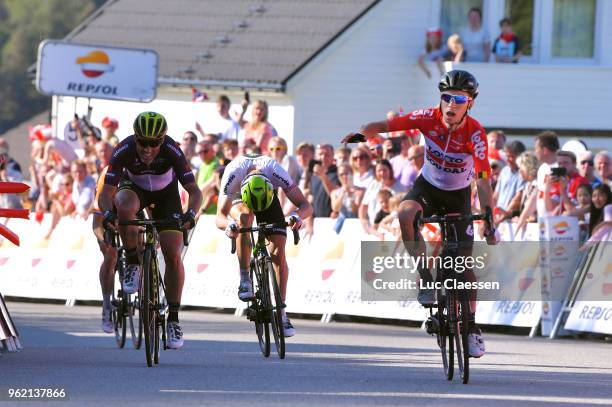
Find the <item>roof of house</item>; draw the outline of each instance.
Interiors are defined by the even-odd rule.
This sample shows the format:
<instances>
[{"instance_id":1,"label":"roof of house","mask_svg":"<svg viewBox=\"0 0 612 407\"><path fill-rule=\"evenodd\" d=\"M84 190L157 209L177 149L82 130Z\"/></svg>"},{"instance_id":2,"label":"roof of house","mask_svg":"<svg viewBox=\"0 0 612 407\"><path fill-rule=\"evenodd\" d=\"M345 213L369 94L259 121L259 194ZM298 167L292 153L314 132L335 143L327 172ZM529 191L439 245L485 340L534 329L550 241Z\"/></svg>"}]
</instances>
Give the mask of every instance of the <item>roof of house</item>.
<instances>
[{"instance_id":1,"label":"roof of house","mask_svg":"<svg viewBox=\"0 0 612 407\"><path fill-rule=\"evenodd\" d=\"M169 84L195 84L246 87L257 87L282 90L289 79L381 0L185 0L114 0L107 3L67 36L66 40L77 43L153 49L160 55L159 82Z\"/></svg>"}]
</instances>

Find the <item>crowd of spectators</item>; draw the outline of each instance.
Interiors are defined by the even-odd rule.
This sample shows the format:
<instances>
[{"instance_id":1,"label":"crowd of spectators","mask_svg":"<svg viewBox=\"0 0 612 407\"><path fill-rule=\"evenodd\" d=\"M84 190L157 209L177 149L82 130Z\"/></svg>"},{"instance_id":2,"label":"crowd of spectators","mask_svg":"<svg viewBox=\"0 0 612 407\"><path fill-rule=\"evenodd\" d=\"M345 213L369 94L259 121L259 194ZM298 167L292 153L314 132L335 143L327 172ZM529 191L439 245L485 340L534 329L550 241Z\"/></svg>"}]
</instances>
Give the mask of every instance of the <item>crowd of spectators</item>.
<instances>
[{"instance_id":1,"label":"crowd of spectators","mask_svg":"<svg viewBox=\"0 0 612 407\"><path fill-rule=\"evenodd\" d=\"M449 34L444 42L444 32L438 27L434 27L427 30L424 50L418 60L418 64L428 78L432 77L431 71L425 62L430 61L436 64L441 76L444 71L442 62L475 62L486 63L493 59L497 63L517 63L522 55L520 38L513 32L510 18L505 17L499 21L500 35L491 43L489 32L482 23L482 11L478 8L472 8L468 11L466 25L458 32Z\"/></svg>"},{"instance_id":2,"label":"crowd of spectators","mask_svg":"<svg viewBox=\"0 0 612 407\"><path fill-rule=\"evenodd\" d=\"M397 207L405 193L410 190L424 163L425 151L418 132L395 132L367 142L335 149L331 144L314 145L307 142L299 143L292 154L285 139L279 136L268 120L268 106L264 100L255 100L250 121L243 120L250 102L242 101L242 112L231 117L229 97L222 95L217 100L217 117L195 122L195 129L187 131L177 141L190 164L203 195L202 214L215 214L220 182L225 166L240 154L251 153L266 154L278 161L301 188L313 206L315 217L328 217L336 219L335 230L339 232L346 218L358 218L364 231L381 239L389 232L399 238ZM496 224L506 221L515 222L519 233L526 224L544 216L559 215L576 216L589 236L594 234L600 224L607 224L610 212L612 175L609 152L603 151L595 153L584 148L579 151L561 150L557 135L549 131L537 135L534 140L535 150L529 152L521 141L507 141L503 131L495 130L487 134L494 192L494 217ZM52 137L51 126L43 125L31 129L31 163L29 167L32 188L26 202L13 195L0 195L4 208L30 207L39 221L45 212L52 214L48 238L62 216L87 218L91 210L97 179L110 161L114 145L119 141L115 133L120 123L108 116L101 121L102 132L84 120L77 117L66 125L64 138ZM22 167L11 158L8 143L0 137L0 154L6 162L0 168L0 179L4 181L23 181ZM291 204L279 190L279 198L286 212L292 211ZM314 221L307 222L307 234L313 234ZM474 187L474 208L479 210ZM389 112L388 117L396 116L398 112Z\"/></svg>"}]
</instances>

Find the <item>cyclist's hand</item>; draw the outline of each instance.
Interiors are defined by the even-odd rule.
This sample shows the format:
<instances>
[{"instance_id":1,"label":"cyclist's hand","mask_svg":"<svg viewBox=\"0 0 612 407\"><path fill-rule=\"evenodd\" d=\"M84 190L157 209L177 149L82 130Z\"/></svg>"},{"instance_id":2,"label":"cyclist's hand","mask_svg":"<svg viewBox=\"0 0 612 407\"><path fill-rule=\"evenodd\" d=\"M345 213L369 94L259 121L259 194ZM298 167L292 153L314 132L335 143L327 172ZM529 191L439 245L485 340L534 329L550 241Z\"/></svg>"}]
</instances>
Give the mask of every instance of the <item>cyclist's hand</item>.
<instances>
[{"instance_id":1,"label":"cyclist's hand","mask_svg":"<svg viewBox=\"0 0 612 407\"><path fill-rule=\"evenodd\" d=\"M112 211L106 210L108 211L104 211L103 216L103 222L102 224L104 229L109 230L116 230L117 226L116 227L116 222L117 218L115 213Z\"/></svg>"},{"instance_id":2,"label":"cyclist's hand","mask_svg":"<svg viewBox=\"0 0 612 407\"><path fill-rule=\"evenodd\" d=\"M291 227L292 230L299 230L303 227L303 222L301 218L295 213L288 217L288 222Z\"/></svg>"},{"instance_id":3,"label":"cyclist's hand","mask_svg":"<svg viewBox=\"0 0 612 407\"><path fill-rule=\"evenodd\" d=\"M181 225L183 229L191 229L196 226L194 225L196 224L195 217L195 211L192 209L188 209L181 217Z\"/></svg>"},{"instance_id":4,"label":"cyclist's hand","mask_svg":"<svg viewBox=\"0 0 612 407\"><path fill-rule=\"evenodd\" d=\"M226 227L225 229L225 233L229 238L234 239L238 237L239 233L238 234L239 229L238 225L235 221L231 221Z\"/></svg>"},{"instance_id":5,"label":"cyclist's hand","mask_svg":"<svg viewBox=\"0 0 612 407\"><path fill-rule=\"evenodd\" d=\"M497 229L494 228L487 231L485 231L485 235L486 241L488 245L495 245L500 241L500 237L499 233Z\"/></svg>"},{"instance_id":6,"label":"cyclist's hand","mask_svg":"<svg viewBox=\"0 0 612 407\"><path fill-rule=\"evenodd\" d=\"M341 141L341 143L352 143L365 142L366 138L363 134L359 133L350 133L344 137Z\"/></svg>"}]
</instances>

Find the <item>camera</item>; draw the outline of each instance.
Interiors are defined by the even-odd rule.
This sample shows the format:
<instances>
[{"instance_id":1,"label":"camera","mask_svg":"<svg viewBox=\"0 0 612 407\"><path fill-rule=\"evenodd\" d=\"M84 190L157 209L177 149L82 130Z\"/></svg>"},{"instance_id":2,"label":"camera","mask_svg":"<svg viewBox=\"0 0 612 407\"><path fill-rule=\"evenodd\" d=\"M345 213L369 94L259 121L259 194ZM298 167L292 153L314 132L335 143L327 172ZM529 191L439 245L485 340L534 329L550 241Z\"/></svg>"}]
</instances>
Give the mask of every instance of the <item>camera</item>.
<instances>
[{"instance_id":1,"label":"camera","mask_svg":"<svg viewBox=\"0 0 612 407\"><path fill-rule=\"evenodd\" d=\"M313 172L314 166L318 164L318 165L322 165L322 161L321 160L317 160L311 159L308 165L308 172L311 173Z\"/></svg>"},{"instance_id":2,"label":"camera","mask_svg":"<svg viewBox=\"0 0 612 407\"><path fill-rule=\"evenodd\" d=\"M553 167L551 170L551 175L557 177L562 177L567 176L567 172L566 168L562 167Z\"/></svg>"}]
</instances>

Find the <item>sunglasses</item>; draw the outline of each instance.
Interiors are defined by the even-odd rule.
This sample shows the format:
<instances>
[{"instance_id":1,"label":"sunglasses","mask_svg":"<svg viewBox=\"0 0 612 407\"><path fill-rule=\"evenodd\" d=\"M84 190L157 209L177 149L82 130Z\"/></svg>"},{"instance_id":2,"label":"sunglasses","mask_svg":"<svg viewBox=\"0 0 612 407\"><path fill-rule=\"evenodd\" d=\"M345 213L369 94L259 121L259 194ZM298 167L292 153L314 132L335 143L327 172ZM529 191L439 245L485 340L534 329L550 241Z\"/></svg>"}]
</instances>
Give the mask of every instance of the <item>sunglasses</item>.
<instances>
[{"instance_id":1,"label":"sunglasses","mask_svg":"<svg viewBox=\"0 0 612 407\"><path fill-rule=\"evenodd\" d=\"M365 160L369 158L368 156L364 154L365 155L354 156L350 158L354 160L358 160L362 159Z\"/></svg>"},{"instance_id":2,"label":"sunglasses","mask_svg":"<svg viewBox=\"0 0 612 407\"><path fill-rule=\"evenodd\" d=\"M594 166L594 161L592 160L583 160L579 163L582 165L589 164L587 165Z\"/></svg>"},{"instance_id":3,"label":"sunglasses","mask_svg":"<svg viewBox=\"0 0 612 407\"><path fill-rule=\"evenodd\" d=\"M163 143L163 139L153 140L149 140L138 138L134 139L138 145L142 147L150 147L154 148L158 147Z\"/></svg>"},{"instance_id":4,"label":"sunglasses","mask_svg":"<svg viewBox=\"0 0 612 407\"><path fill-rule=\"evenodd\" d=\"M441 98L444 102L449 103L452 101L456 104L464 104L471 100L471 98L467 96L459 95L453 95L445 93L441 93Z\"/></svg>"},{"instance_id":5,"label":"sunglasses","mask_svg":"<svg viewBox=\"0 0 612 407\"><path fill-rule=\"evenodd\" d=\"M64 182L66 183L61 183L62 186L69 186L72 184L68 182Z\"/></svg>"},{"instance_id":6,"label":"sunglasses","mask_svg":"<svg viewBox=\"0 0 612 407\"><path fill-rule=\"evenodd\" d=\"M272 147L268 149L271 151L281 151L285 149L281 147L280 147Z\"/></svg>"}]
</instances>

